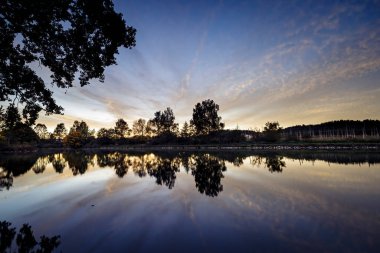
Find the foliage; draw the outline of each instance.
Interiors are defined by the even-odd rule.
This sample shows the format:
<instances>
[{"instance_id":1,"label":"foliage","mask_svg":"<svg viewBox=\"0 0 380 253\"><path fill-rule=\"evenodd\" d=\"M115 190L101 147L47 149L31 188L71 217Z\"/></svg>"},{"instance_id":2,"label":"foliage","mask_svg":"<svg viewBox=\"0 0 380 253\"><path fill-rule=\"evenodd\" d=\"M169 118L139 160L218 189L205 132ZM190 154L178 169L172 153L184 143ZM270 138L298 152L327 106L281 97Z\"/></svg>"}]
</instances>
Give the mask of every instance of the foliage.
<instances>
[{"instance_id":1,"label":"foliage","mask_svg":"<svg viewBox=\"0 0 380 253\"><path fill-rule=\"evenodd\" d=\"M2 124L2 134L8 143L18 143L33 142L38 141L39 137L28 124L22 122L21 117L16 106L14 104L10 104L6 110L1 116Z\"/></svg>"},{"instance_id":2,"label":"foliage","mask_svg":"<svg viewBox=\"0 0 380 253\"><path fill-rule=\"evenodd\" d=\"M145 131L147 136L154 136L157 131L155 125L155 124L152 120L148 120L146 124Z\"/></svg>"},{"instance_id":3,"label":"foliage","mask_svg":"<svg viewBox=\"0 0 380 253\"><path fill-rule=\"evenodd\" d=\"M52 92L32 68L33 63L37 63L47 68L51 73L52 84L63 89L72 87L76 76L79 76L79 81L81 86L87 85L91 79L98 79L103 83L105 67L116 64L115 55L120 47L132 48L135 44L135 35L136 31L133 27L127 26L120 13L116 13L111 0L101 0L97 1L81 0L35 1L11 0L4 0L0 5L0 101L12 101L16 100L25 105L22 114L27 120L29 125L33 124L37 118L40 111L44 109L47 114L54 113L61 113L63 108L57 105L52 96Z\"/></svg>"},{"instance_id":4,"label":"foliage","mask_svg":"<svg viewBox=\"0 0 380 253\"><path fill-rule=\"evenodd\" d=\"M49 138L49 134L47 130L47 128L45 124L38 123L34 128L35 133L37 134L40 139L45 139Z\"/></svg>"},{"instance_id":5,"label":"foliage","mask_svg":"<svg viewBox=\"0 0 380 253\"><path fill-rule=\"evenodd\" d=\"M65 126L64 123L58 123L56 127L53 132L53 136L54 138L59 140L63 140L63 138L67 135L67 131Z\"/></svg>"},{"instance_id":6,"label":"foliage","mask_svg":"<svg viewBox=\"0 0 380 253\"><path fill-rule=\"evenodd\" d=\"M281 132L282 128L281 128L279 123L277 122L267 122L265 125L263 135L264 133L264 140L266 141L273 142L278 141L281 137Z\"/></svg>"},{"instance_id":7,"label":"foliage","mask_svg":"<svg viewBox=\"0 0 380 253\"><path fill-rule=\"evenodd\" d=\"M0 134L3 129L4 129L5 125L5 115L4 110L2 106L0 106Z\"/></svg>"},{"instance_id":8,"label":"foliage","mask_svg":"<svg viewBox=\"0 0 380 253\"><path fill-rule=\"evenodd\" d=\"M221 122L221 117L218 116L219 106L213 100L207 99L209 100L202 101L202 103L197 103L193 110L192 120L190 122L195 128L196 134L209 134L210 132L219 130L224 128L224 123Z\"/></svg>"},{"instance_id":9,"label":"foliage","mask_svg":"<svg viewBox=\"0 0 380 253\"><path fill-rule=\"evenodd\" d=\"M265 124L264 131L264 132L275 131L281 130L280 124L277 122L268 122Z\"/></svg>"},{"instance_id":10,"label":"foliage","mask_svg":"<svg viewBox=\"0 0 380 253\"><path fill-rule=\"evenodd\" d=\"M6 110L2 117L3 123L3 129L6 130L11 130L15 128L16 126L17 125L21 123L21 117L16 106L14 104L10 104Z\"/></svg>"},{"instance_id":11,"label":"foliage","mask_svg":"<svg viewBox=\"0 0 380 253\"><path fill-rule=\"evenodd\" d=\"M79 148L84 146L85 144L89 142L90 138L94 136L93 135L92 131L89 131L89 128L86 122L83 121L79 122L80 121L75 121L69 132L69 133L64 139L65 146L66 145L75 148Z\"/></svg>"},{"instance_id":12,"label":"foliage","mask_svg":"<svg viewBox=\"0 0 380 253\"><path fill-rule=\"evenodd\" d=\"M38 135L37 135L31 127L23 123L19 123L11 130L5 131L5 139L6 137L8 143L13 143L11 144L20 143L30 143L37 142L39 139Z\"/></svg>"},{"instance_id":13,"label":"foliage","mask_svg":"<svg viewBox=\"0 0 380 253\"><path fill-rule=\"evenodd\" d=\"M146 129L146 122L145 120L140 118L140 119L137 120L133 122L133 133L135 136L139 136L143 137L145 135Z\"/></svg>"},{"instance_id":14,"label":"foliage","mask_svg":"<svg viewBox=\"0 0 380 253\"><path fill-rule=\"evenodd\" d=\"M48 253L53 252L55 248L57 248L60 244L60 236L46 237L48 236L42 235L39 242L35 239L33 231L29 224L23 224L19 231L16 235L16 228L12 227L10 222L4 221L0 221L0 252L7 252L7 249L11 248L13 240L16 236L16 242L18 248L18 252L25 252ZM35 252L34 250L38 244L38 247Z\"/></svg>"},{"instance_id":15,"label":"foliage","mask_svg":"<svg viewBox=\"0 0 380 253\"><path fill-rule=\"evenodd\" d=\"M189 124L187 122L186 120L181 130L180 135L181 137L186 138L191 136L191 130Z\"/></svg>"},{"instance_id":16,"label":"foliage","mask_svg":"<svg viewBox=\"0 0 380 253\"><path fill-rule=\"evenodd\" d=\"M114 130L116 139L117 138L126 138L124 137L129 136L131 131L128 126L128 123L122 119L118 119L116 123L115 129Z\"/></svg>"},{"instance_id":17,"label":"foliage","mask_svg":"<svg viewBox=\"0 0 380 253\"><path fill-rule=\"evenodd\" d=\"M152 127L152 128L156 135L171 134L177 133L178 129L178 124L173 121L175 121L175 117L173 112L171 108L169 106L166 110L162 111L158 111L154 114L154 118L150 120Z\"/></svg>"},{"instance_id":18,"label":"foliage","mask_svg":"<svg viewBox=\"0 0 380 253\"><path fill-rule=\"evenodd\" d=\"M266 155L265 165L272 174L274 172L281 173L286 166L286 165L285 161L284 161L282 156L277 156L271 155L273 156L268 155L267 157Z\"/></svg>"},{"instance_id":19,"label":"foliage","mask_svg":"<svg viewBox=\"0 0 380 253\"><path fill-rule=\"evenodd\" d=\"M115 130L111 128L112 129L100 128L97 133L97 138L106 138L113 139L115 135Z\"/></svg>"},{"instance_id":20,"label":"foliage","mask_svg":"<svg viewBox=\"0 0 380 253\"><path fill-rule=\"evenodd\" d=\"M306 139L317 140L352 140L354 139L369 140L373 139L374 140L378 139L380 135L380 120L371 120L367 119L362 121L358 120L344 120L325 122L320 124L308 125L298 125L290 127L285 128L282 133L287 140L302 140Z\"/></svg>"},{"instance_id":21,"label":"foliage","mask_svg":"<svg viewBox=\"0 0 380 253\"><path fill-rule=\"evenodd\" d=\"M199 192L208 196L214 197L218 195L223 190L223 186L221 183L221 179L224 178L223 172L227 170L225 163L219 159L208 154L200 154L192 158L195 161L191 165L191 172L194 177L196 184L196 186Z\"/></svg>"}]
</instances>

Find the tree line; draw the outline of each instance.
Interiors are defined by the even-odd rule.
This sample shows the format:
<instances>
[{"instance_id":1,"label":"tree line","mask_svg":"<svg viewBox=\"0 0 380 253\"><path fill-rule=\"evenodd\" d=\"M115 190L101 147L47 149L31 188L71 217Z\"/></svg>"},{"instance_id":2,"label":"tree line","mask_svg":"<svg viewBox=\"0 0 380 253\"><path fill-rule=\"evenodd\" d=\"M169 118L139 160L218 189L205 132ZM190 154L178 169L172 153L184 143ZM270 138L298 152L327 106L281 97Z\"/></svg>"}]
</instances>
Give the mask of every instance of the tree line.
<instances>
[{"instance_id":1,"label":"tree line","mask_svg":"<svg viewBox=\"0 0 380 253\"><path fill-rule=\"evenodd\" d=\"M284 128L277 122L267 122L262 130L225 130L222 118L219 114L219 106L210 98L194 105L192 119L185 122L181 128L176 122L173 110L169 107L162 111L155 112L152 118L147 120L141 118L134 121L130 126L127 121L121 118L116 121L114 126L110 128L101 128L97 131L91 129L85 121L75 121L68 130L63 123L59 123L50 134L45 124L38 123L34 126L27 120L22 118L17 108L11 105L5 110L0 107L0 146L24 143L37 143L54 146L64 146L76 148L106 145L147 144L223 144L264 142L293 141L312 141L349 140L379 140L380 120L368 120L360 121L344 120L328 122L315 125L300 125Z\"/></svg>"},{"instance_id":2,"label":"tree line","mask_svg":"<svg viewBox=\"0 0 380 253\"><path fill-rule=\"evenodd\" d=\"M311 125L298 125L286 128L283 130L282 135L285 138L291 140L336 140L359 139L367 140L374 139L379 139L380 135L380 120L371 120L367 119L362 121L356 120L344 120L332 121L319 124Z\"/></svg>"},{"instance_id":3,"label":"tree line","mask_svg":"<svg viewBox=\"0 0 380 253\"><path fill-rule=\"evenodd\" d=\"M84 121L75 121L69 129L62 123L57 124L53 132L49 133L46 125L39 123L33 127L33 124L26 119L22 119L17 107L12 104L5 110L0 107L0 137L5 142L9 144L16 143L26 143L50 140L63 143L65 145L76 148L82 147L95 139L98 144L112 144L116 141L146 142L153 139L162 142L169 142L179 138L189 138L193 136L208 135L213 132L219 131L224 128L224 123L220 121L222 118L218 115L219 107L213 100L208 99L196 104L193 110L192 118L189 122L185 122L180 130L178 123L175 122L175 116L172 109L169 107L162 111L155 112L153 118L146 120L141 118L134 121L131 127L125 120L121 118L116 121L114 127L110 128L101 128L97 131L91 130L88 124Z\"/></svg>"}]
</instances>

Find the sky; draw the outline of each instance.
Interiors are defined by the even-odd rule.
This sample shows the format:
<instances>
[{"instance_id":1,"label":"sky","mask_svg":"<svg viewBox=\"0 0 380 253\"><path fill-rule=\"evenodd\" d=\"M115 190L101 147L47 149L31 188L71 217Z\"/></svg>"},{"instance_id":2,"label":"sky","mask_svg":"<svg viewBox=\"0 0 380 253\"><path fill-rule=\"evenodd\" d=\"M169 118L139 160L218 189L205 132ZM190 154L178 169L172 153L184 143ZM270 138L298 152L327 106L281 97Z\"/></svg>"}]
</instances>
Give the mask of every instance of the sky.
<instances>
[{"instance_id":1,"label":"sky","mask_svg":"<svg viewBox=\"0 0 380 253\"><path fill-rule=\"evenodd\" d=\"M278 121L283 127L300 124L312 124L341 119L380 119L380 1L304 1L163 1L128 0L115 2L115 10L122 13L127 24L137 28L136 45L133 49L120 49L117 59L118 64L106 68L104 84L95 80L85 87L77 86L67 90L53 88L55 100L64 108L64 115L41 116L38 122L46 124L51 131L61 121L69 128L75 120L85 120L92 128L113 127L117 118L124 118L130 125L139 118L151 119L156 111L172 108L179 125L191 119L194 105L206 99L213 99L220 107L219 114L228 129L261 129L267 121ZM41 69L40 76L47 76Z\"/></svg>"}]
</instances>

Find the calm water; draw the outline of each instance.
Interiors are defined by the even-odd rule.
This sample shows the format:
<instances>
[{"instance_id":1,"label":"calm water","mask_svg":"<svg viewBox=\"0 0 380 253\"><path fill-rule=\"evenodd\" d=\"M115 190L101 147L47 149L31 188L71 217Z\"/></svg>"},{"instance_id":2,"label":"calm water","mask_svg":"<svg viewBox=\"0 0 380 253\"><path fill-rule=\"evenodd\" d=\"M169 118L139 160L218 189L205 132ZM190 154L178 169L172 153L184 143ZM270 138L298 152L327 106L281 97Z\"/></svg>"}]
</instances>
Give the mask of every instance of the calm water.
<instances>
[{"instance_id":1,"label":"calm water","mask_svg":"<svg viewBox=\"0 0 380 253\"><path fill-rule=\"evenodd\" d=\"M56 251L61 252L380 252L380 154L376 153L250 153L116 153L66 153L43 155L36 154L0 156L0 221L7 220L18 229L25 223L30 224L37 239L41 235L61 235L61 243Z\"/></svg>"}]
</instances>

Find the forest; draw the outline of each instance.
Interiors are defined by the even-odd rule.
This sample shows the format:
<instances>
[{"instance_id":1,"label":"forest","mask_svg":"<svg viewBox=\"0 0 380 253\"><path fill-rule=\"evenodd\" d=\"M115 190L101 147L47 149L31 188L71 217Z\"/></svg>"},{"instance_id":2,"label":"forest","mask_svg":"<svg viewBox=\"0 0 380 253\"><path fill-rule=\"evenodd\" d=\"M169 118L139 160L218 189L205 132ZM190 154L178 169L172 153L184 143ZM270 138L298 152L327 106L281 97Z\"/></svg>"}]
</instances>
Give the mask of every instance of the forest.
<instances>
[{"instance_id":1,"label":"forest","mask_svg":"<svg viewBox=\"0 0 380 253\"><path fill-rule=\"evenodd\" d=\"M267 122L262 130L224 129L224 124L219 113L219 106L211 98L194 105L192 118L184 123L181 128L176 122L173 110L169 107L162 111L156 111L151 119L138 119L129 124L126 120L121 118L117 120L113 128L100 128L97 132L84 121L74 121L72 126L68 129L63 123L57 124L53 132L49 132L47 126L41 123L33 125L22 119L17 108L10 105L5 111L1 109L0 138L0 148L4 151L13 149L22 146L44 148L70 148L74 149L85 148L93 148L105 146L136 145L142 144L149 145L200 145L204 144L215 145L223 145L269 143L340 142L379 142L380 120L366 120L360 121L346 120L332 121L314 125L300 125L282 128L278 122Z\"/></svg>"}]
</instances>

